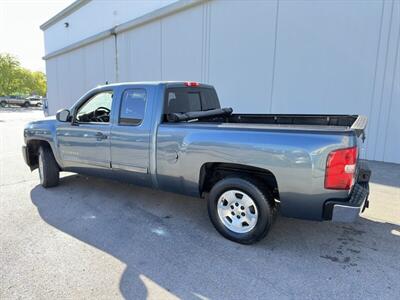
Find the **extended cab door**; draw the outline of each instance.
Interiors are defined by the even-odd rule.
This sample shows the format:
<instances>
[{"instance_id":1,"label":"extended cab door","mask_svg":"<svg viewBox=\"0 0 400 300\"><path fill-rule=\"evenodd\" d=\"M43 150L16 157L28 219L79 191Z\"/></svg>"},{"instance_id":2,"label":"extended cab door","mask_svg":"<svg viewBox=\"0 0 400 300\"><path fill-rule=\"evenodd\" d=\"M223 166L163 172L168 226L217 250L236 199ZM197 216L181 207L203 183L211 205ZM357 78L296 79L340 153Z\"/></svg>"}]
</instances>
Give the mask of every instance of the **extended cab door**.
<instances>
[{"instance_id":1,"label":"extended cab door","mask_svg":"<svg viewBox=\"0 0 400 300\"><path fill-rule=\"evenodd\" d=\"M127 87L122 90L120 94L118 113L111 131L111 165L113 170L123 178L142 185L150 185L151 181L149 171L151 123L151 112L149 108L149 100L151 96L152 89L139 86Z\"/></svg>"},{"instance_id":2,"label":"extended cab door","mask_svg":"<svg viewBox=\"0 0 400 300\"><path fill-rule=\"evenodd\" d=\"M111 118L111 112L113 100L113 89L102 90L90 95L77 106L73 113L73 119L71 123L60 123L57 128L57 137L59 152L65 168L75 169L80 168L88 169L101 168L110 169L110 140Z\"/></svg>"}]
</instances>

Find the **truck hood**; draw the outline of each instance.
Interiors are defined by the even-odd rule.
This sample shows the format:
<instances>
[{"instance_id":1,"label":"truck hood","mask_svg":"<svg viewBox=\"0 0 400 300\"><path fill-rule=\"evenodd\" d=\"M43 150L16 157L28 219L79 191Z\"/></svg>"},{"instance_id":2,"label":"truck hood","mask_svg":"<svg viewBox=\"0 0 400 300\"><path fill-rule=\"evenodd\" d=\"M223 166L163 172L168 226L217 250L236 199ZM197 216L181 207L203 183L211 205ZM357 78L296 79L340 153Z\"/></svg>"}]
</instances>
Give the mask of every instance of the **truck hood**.
<instances>
[{"instance_id":1,"label":"truck hood","mask_svg":"<svg viewBox=\"0 0 400 300\"><path fill-rule=\"evenodd\" d=\"M51 116L38 120L30 122L25 125L25 129L29 129L45 127L50 127L54 126L57 121L55 117L56 116Z\"/></svg>"}]
</instances>

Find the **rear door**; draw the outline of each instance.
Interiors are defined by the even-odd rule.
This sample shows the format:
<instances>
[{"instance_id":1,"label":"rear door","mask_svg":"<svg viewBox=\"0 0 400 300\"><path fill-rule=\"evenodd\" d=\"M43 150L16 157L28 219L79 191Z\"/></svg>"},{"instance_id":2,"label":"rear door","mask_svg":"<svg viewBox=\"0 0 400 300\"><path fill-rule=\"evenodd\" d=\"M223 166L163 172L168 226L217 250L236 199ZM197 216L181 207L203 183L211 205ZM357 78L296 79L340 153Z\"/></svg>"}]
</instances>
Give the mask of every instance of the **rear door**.
<instances>
[{"instance_id":1,"label":"rear door","mask_svg":"<svg viewBox=\"0 0 400 300\"><path fill-rule=\"evenodd\" d=\"M150 156L151 114L149 107L149 100L151 96L152 89L147 88L144 86L126 87L121 93L119 101L118 116L116 119L111 131L111 164L113 171L121 175L121 179L127 179L136 183L144 185L150 185L151 181L149 172Z\"/></svg>"}]
</instances>

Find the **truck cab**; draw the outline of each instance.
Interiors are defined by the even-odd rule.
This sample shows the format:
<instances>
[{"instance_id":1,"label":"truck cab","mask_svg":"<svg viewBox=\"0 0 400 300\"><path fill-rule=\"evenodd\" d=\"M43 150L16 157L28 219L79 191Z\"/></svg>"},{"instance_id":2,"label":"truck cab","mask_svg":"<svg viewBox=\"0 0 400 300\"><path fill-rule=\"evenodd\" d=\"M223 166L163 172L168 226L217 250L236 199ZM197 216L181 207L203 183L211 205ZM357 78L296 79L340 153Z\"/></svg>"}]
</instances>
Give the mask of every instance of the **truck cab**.
<instances>
[{"instance_id":1,"label":"truck cab","mask_svg":"<svg viewBox=\"0 0 400 300\"><path fill-rule=\"evenodd\" d=\"M220 107L215 89L211 86L202 84L201 86L192 83L176 82L165 82L161 83L148 82L144 83L125 83L101 86L90 91L83 96L69 109L59 111L56 117L59 122L54 123L56 145L54 150L57 162L63 170L75 172L83 172L95 175L104 175L108 173L121 178L128 178L139 184L150 186L157 180L152 180L150 169L155 167L150 156L156 145L151 143L152 135L167 113L214 109ZM168 110L164 112L164 101L166 101Z\"/></svg>"}]
</instances>

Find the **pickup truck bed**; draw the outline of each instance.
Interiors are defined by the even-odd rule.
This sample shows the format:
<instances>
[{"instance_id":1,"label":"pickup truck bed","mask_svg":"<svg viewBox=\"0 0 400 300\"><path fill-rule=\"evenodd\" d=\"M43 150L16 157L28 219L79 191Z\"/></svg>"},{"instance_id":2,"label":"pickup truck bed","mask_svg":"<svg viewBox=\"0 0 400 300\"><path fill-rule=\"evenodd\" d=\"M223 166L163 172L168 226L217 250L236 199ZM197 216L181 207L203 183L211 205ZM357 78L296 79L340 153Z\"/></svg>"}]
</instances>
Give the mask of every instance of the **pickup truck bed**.
<instances>
[{"instance_id":1,"label":"pickup truck bed","mask_svg":"<svg viewBox=\"0 0 400 300\"><path fill-rule=\"evenodd\" d=\"M366 117L354 115L289 115L267 114L232 114L232 109L221 109L215 90L209 85L180 82L149 82L145 83L126 83L103 86L89 91L71 109L59 111L56 119L49 119L28 124L24 132L26 144L23 151L27 164L33 169L39 167L41 182L45 187L57 186L59 171L69 171L107 177L183 194L206 198L211 221L219 232L226 237L239 243L252 243L262 238L268 231L274 213L279 209L285 216L316 220L352 221L367 206L369 171L358 159L359 149L364 137Z\"/></svg>"},{"instance_id":2,"label":"pickup truck bed","mask_svg":"<svg viewBox=\"0 0 400 300\"><path fill-rule=\"evenodd\" d=\"M346 131L354 131L358 137L364 134L364 130L368 119L364 116L354 115L299 115L277 114L232 114L225 122L229 123L252 124L262 124L271 125L271 128L280 128L308 130Z\"/></svg>"},{"instance_id":3,"label":"pickup truck bed","mask_svg":"<svg viewBox=\"0 0 400 300\"><path fill-rule=\"evenodd\" d=\"M353 115L325 115L277 114L228 114L223 116L208 116L197 118L190 118L186 121L193 121L205 123L229 123L245 125L246 124L269 125L262 128L267 129L307 130L324 131L354 131L358 137L364 135L364 128L366 127L367 119L365 116ZM172 120L171 122L177 122Z\"/></svg>"},{"instance_id":4,"label":"pickup truck bed","mask_svg":"<svg viewBox=\"0 0 400 300\"><path fill-rule=\"evenodd\" d=\"M275 198L280 200L280 211L285 216L322 221L324 204L328 199L349 197L349 190L326 190L324 187L326 159L326 150L338 147L346 148L352 145L351 140L355 138L355 133L350 127L344 126L260 124L254 123L239 124L235 123L200 122L163 123L159 127L157 138L157 174L163 174L163 178L157 182L162 189L187 194L193 196L198 196L198 182L202 180L192 169L202 169L206 163L210 165L222 162L254 167L270 171L276 183L278 192L275 193ZM175 153L173 149L180 149L176 152L179 158L176 163L171 163L170 159L171 153ZM179 177L167 175L180 173ZM322 144L328 149L321 149Z\"/></svg>"}]
</instances>

